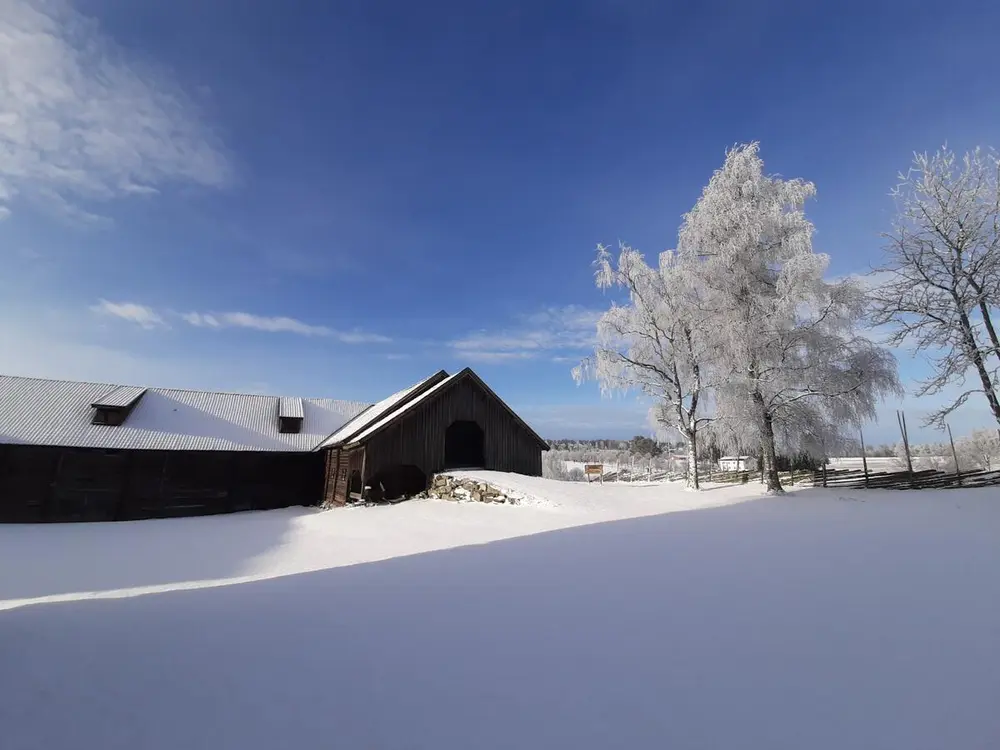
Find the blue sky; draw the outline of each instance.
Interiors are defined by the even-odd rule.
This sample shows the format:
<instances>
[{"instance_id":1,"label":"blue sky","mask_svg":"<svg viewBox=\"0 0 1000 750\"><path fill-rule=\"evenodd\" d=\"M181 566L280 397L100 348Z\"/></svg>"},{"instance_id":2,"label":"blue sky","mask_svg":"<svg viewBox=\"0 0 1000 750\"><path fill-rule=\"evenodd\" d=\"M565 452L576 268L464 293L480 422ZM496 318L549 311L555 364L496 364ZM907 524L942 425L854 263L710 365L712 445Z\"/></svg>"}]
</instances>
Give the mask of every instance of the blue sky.
<instances>
[{"instance_id":1,"label":"blue sky","mask_svg":"<svg viewBox=\"0 0 1000 750\"><path fill-rule=\"evenodd\" d=\"M633 399L602 400L595 386L575 387L568 370L587 351L596 314L609 302L592 285L594 245L623 240L650 254L674 245L680 220L733 143L759 139L767 170L816 182L819 196L807 209L817 228L816 249L830 254L832 275L863 271L875 260L893 208L887 193L915 150L1000 144L995 37L1000 8L989 2L702 3L596 0L569 2L266 2L262 0L8 0L0 15L0 191L0 370L12 373L375 400L434 371L471 365L545 436L625 437L646 430L645 408ZM986 420L985 409L974 403L955 418L957 431ZM895 437L892 403L870 439ZM937 402L906 400L912 422ZM902 372L908 379L921 369L903 353Z\"/></svg>"}]
</instances>

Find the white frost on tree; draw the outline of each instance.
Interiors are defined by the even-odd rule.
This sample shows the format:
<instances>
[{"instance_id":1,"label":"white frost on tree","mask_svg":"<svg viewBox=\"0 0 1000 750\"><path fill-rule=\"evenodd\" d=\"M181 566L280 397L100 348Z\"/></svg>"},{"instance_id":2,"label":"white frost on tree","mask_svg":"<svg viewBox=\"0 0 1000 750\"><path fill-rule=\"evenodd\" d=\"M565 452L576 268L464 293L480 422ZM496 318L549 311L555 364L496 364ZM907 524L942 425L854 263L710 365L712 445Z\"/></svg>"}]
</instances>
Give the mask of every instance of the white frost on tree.
<instances>
[{"instance_id":1,"label":"white frost on tree","mask_svg":"<svg viewBox=\"0 0 1000 750\"><path fill-rule=\"evenodd\" d=\"M997 468L1000 461L1000 438L996 430L977 429L970 434L956 441L956 450L962 471L979 470L991 471Z\"/></svg>"},{"instance_id":2,"label":"white frost on tree","mask_svg":"<svg viewBox=\"0 0 1000 750\"><path fill-rule=\"evenodd\" d=\"M688 457L687 480L689 486L698 489L697 450L697 432L704 421L702 399L705 387L704 348L701 324L692 315L695 292L676 254L668 251L660 255L658 267L649 266L641 253L623 244L616 260L602 244L598 249L595 278L598 287L604 289L616 288L628 293L628 303L615 304L603 314L597 325L598 341L594 355L573 369L573 375L578 383L588 379L597 380L603 393L639 391L654 401L653 416L659 424L677 430L686 442Z\"/></svg>"},{"instance_id":3,"label":"white frost on tree","mask_svg":"<svg viewBox=\"0 0 1000 750\"><path fill-rule=\"evenodd\" d=\"M900 392L893 355L856 332L866 306L864 293L856 282L827 283L823 278L829 258L812 250L813 227L802 207L816 193L813 183L764 175L757 142L728 151L723 167L715 173L694 208L684 217L678 249L690 281L699 289L700 323L720 385L713 392L718 433L737 445L760 445L769 492L782 493L776 462L779 447L818 454L823 443L843 438L843 429L874 418L876 405L885 394Z\"/></svg>"},{"instance_id":4,"label":"white frost on tree","mask_svg":"<svg viewBox=\"0 0 1000 750\"><path fill-rule=\"evenodd\" d=\"M885 262L874 270L881 282L873 292L872 323L891 327L890 344L910 346L915 353L924 353L933 367L933 375L921 383L917 396L936 394L955 382L964 386L970 371L977 385L965 388L953 401L931 414L925 422L941 428L947 416L978 392L983 394L998 425L1000 421L1000 401L997 394L997 366L1000 362L1000 342L992 318L1000 300L1000 164L996 152L977 149L959 158L945 147L934 155L916 154L912 165L893 192L898 211L892 232L886 235Z\"/></svg>"}]
</instances>

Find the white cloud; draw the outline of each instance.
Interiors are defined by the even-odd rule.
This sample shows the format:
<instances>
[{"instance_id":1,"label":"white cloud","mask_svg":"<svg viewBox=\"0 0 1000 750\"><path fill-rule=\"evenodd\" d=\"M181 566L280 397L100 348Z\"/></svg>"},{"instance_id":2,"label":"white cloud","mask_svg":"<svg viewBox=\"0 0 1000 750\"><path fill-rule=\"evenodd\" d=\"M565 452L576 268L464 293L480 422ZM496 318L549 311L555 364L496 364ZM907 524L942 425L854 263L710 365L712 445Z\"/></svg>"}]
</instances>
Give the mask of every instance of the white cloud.
<instances>
[{"instance_id":1,"label":"white cloud","mask_svg":"<svg viewBox=\"0 0 1000 750\"><path fill-rule=\"evenodd\" d=\"M596 324L603 311L589 309L579 306L571 305L563 307L550 307L529 315L522 316L516 326L500 331L479 331L449 342L450 347L459 355L469 360L495 362L530 359L553 352L581 352L593 348L596 338Z\"/></svg>"},{"instance_id":2,"label":"white cloud","mask_svg":"<svg viewBox=\"0 0 1000 750\"><path fill-rule=\"evenodd\" d=\"M143 328L150 329L161 327L166 327L166 323L161 315L151 308L143 305L129 302L116 303L101 299L98 304L90 309L100 314L119 318L136 324Z\"/></svg>"},{"instance_id":3,"label":"white cloud","mask_svg":"<svg viewBox=\"0 0 1000 750\"><path fill-rule=\"evenodd\" d=\"M297 319L285 316L263 316L245 312L209 312L161 313L150 307L134 303L114 303L103 299L91 310L107 315L111 315L137 324L145 328L167 327L166 318L171 316L195 327L216 329L241 328L270 333L289 333L306 336L330 337L346 344L389 343L391 339L383 335L359 331L340 331L325 326L309 324Z\"/></svg>"},{"instance_id":4,"label":"white cloud","mask_svg":"<svg viewBox=\"0 0 1000 750\"><path fill-rule=\"evenodd\" d=\"M203 313L191 312L179 316L191 325L199 327L220 328L234 327L251 329L265 332L290 333L307 336L315 336L332 337L343 343L351 344L374 343L387 343L392 340L382 335L357 331L338 331L325 326L312 325L296 319L284 316L269 317L242 312Z\"/></svg>"},{"instance_id":5,"label":"white cloud","mask_svg":"<svg viewBox=\"0 0 1000 750\"><path fill-rule=\"evenodd\" d=\"M0 221L7 219L11 213L10 209L5 206L0 206Z\"/></svg>"},{"instance_id":6,"label":"white cloud","mask_svg":"<svg viewBox=\"0 0 1000 750\"><path fill-rule=\"evenodd\" d=\"M192 326L201 327L208 327L217 328L222 326L222 323L213 315L194 312L180 314L179 317Z\"/></svg>"},{"instance_id":7,"label":"white cloud","mask_svg":"<svg viewBox=\"0 0 1000 750\"><path fill-rule=\"evenodd\" d=\"M484 363L499 363L530 359L534 358L535 354L530 351L494 351L474 349L469 349L465 350L461 350L461 355L468 361Z\"/></svg>"},{"instance_id":8,"label":"white cloud","mask_svg":"<svg viewBox=\"0 0 1000 750\"><path fill-rule=\"evenodd\" d=\"M193 325L202 325L215 328L223 328L227 327L246 328L266 332L283 332L309 336L331 336L334 332L330 329L323 326L310 325L299 320L285 316L267 317L244 312L205 313L189 313L184 316L185 320Z\"/></svg>"},{"instance_id":9,"label":"white cloud","mask_svg":"<svg viewBox=\"0 0 1000 750\"><path fill-rule=\"evenodd\" d=\"M201 122L195 105L166 73L129 59L129 55L103 34L96 22L78 13L68 0L4 0L0 20L0 155L0 201L8 203L19 195L49 210L78 221L92 222L101 218L77 205L81 201L98 201L157 192L157 186L176 181L221 187L231 178L227 161L210 130Z\"/></svg>"},{"instance_id":10,"label":"white cloud","mask_svg":"<svg viewBox=\"0 0 1000 750\"><path fill-rule=\"evenodd\" d=\"M388 343L392 341L390 338L383 335L363 332L361 331L333 331L328 335L332 335L340 341L344 343L354 344L369 343Z\"/></svg>"}]
</instances>

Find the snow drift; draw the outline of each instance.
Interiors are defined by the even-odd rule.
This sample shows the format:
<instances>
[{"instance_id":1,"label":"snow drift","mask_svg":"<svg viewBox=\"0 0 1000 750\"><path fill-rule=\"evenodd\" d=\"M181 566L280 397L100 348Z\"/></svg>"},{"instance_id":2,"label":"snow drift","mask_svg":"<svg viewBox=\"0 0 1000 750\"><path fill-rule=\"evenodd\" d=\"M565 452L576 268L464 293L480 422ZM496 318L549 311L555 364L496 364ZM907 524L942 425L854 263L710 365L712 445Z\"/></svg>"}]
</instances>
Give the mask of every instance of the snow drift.
<instances>
[{"instance_id":1,"label":"snow drift","mask_svg":"<svg viewBox=\"0 0 1000 750\"><path fill-rule=\"evenodd\" d=\"M26 606L0 613L0 721L5 750L64 747L137 748L263 748L305 746L401 748L620 747L933 750L1000 747L998 656L1000 551L1000 505L989 490L939 493L856 493L850 496L814 491L717 508L595 524L489 543L218 588L119 599ZM541 512L537 509L441 503L439 507L475 511L478 518ZM66 555L66 570L87 564ZM405 504L381 514L386 524ZM19 561L30 572L34 557Z\"/></svg>"}]
</instances>

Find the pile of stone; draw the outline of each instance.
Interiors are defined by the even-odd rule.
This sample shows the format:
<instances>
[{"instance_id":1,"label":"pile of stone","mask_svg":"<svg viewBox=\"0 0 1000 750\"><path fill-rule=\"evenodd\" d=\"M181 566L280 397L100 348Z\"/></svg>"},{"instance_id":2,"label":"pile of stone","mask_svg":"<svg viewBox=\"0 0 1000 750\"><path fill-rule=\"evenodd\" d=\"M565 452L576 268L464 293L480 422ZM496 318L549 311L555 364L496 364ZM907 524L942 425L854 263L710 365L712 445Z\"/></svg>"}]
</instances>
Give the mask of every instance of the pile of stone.
<instances>
[{"instance_id":1,"label":"pile of stone","mask_svg":"<svg viewBox=\"0 0 1000 750\"><path fill-rule=\"evenodd\" d=\"M496 487L485 482L443 474L434 475L429 489L414 496L418 498L440 499L454 501L493 503L515 505L520 503L520 498L511 495Z\"/></svg>"}]
</instances>

